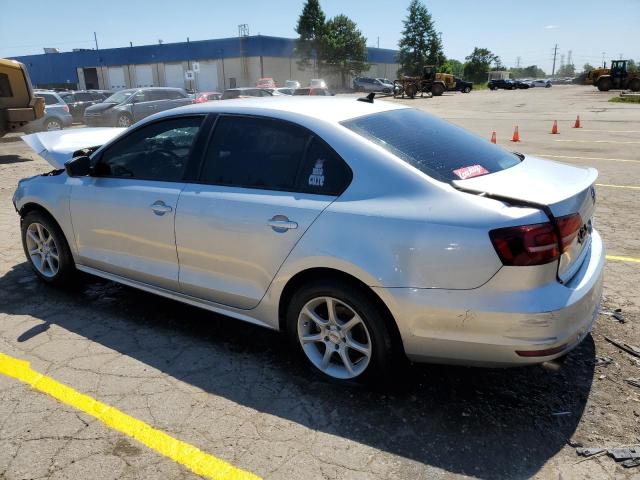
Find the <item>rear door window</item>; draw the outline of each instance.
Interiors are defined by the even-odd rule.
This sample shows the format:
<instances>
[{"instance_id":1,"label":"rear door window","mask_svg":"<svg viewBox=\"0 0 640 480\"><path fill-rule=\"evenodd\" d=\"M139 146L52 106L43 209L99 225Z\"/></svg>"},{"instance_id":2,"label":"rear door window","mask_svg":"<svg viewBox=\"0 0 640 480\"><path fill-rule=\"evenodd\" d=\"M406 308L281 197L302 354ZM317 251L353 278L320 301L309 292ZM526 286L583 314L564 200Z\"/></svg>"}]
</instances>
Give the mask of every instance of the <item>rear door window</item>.
<instances>
[{"instance_id":1,"label":"rear door window","mask_svg":"<svg viewBox=\"0 0 640 480\"><path fill-rule=\"evenodd\" d=\"M326 143L317 137L313 137L307 149L304 161L298 177L298 191L307 193L336 196L340 195L347 187L351 181L352 177L351 169L348 166Z\"/></svg>"},{"instance_id":2,"label":"rear door window","mask_svg":"<svg viewBox=\"0 0 640 480\"><path fill-rule=\"evenodd\" d=\"M433 178L445 182L449 182L479 175L493 173L512 167L521 161L518 156L462 129L436 117L411 108L406 108L378 113L344 121L342 125L383 148Z\"/></svg>"},{"instance_id":3,"label":"rear door window","mask_svg":"<svg viewBox=\"0 0 640 480\"><path fill-rule=\"evenodd\" d=\"M261 189L294 191L298 173L310 135L306 130L289 123L264 118L235 116L223 116L218 119L207 153L200 181L209 184Z\"/></svg>"}]
</instances>

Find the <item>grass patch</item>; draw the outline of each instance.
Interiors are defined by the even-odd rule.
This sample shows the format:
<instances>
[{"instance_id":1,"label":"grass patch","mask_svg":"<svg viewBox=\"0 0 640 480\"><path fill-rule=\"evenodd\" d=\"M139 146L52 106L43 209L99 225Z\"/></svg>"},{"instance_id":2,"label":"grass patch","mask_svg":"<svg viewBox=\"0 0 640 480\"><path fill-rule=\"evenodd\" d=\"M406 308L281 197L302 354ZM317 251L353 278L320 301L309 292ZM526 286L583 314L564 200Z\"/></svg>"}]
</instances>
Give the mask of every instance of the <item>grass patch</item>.
<instances>
[{"instance_id":1,"label":"grass patch","mask_svg":"<svg viewBox=\"0 0 640 480\"><path fill-rule=\"evenodd\" d=\"M640 95L632 95L628 96L616 96L609 99L609 102L616 103L633 103L640 104Z\"/></svg>"}]
</instances>

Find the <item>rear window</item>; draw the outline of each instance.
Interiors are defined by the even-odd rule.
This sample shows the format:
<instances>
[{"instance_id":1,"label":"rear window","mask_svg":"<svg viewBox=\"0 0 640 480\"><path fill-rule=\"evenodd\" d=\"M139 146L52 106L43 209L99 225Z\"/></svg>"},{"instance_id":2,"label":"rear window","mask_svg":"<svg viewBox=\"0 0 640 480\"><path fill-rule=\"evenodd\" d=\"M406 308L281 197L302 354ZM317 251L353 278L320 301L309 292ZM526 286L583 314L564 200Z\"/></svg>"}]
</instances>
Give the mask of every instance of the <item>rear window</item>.
<instances>
[{"instance_id":1,"label":"rear window","mask_svg":"<svg viewBox=\"0 0 640 480\"><path fill-rule=\"evenodd\" d=\"M43 93L39 93L39 92L34 95L36 96L44 98L45 102L45 105L54 105L59 103L58 99L56 96L49 94Z\"/></svg>"},{"instance_id":2,"label":"rear window","mask_svg":"<svg viewBox=\"0 0 640 480\"><path fill-rule=\"evenodd\" d=\"M429 176L444 182L449 182L481 174L494 173L512 167L520 162L520 158L515 154L502 149L481 138L438 118L414 109L400 109L365 116L342 122L344 126L385 149Z\"/></svg>"}]
</instances>

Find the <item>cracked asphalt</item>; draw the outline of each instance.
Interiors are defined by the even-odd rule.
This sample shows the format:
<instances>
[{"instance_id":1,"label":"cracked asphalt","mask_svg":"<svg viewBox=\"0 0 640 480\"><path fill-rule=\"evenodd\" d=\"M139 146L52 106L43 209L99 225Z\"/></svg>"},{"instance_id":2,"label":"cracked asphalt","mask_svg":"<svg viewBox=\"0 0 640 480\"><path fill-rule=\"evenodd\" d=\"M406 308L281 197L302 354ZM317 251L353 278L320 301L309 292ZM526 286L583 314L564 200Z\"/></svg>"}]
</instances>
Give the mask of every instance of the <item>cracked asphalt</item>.
<instances>
[{"instance_id":1,"label":"cracked asphalt","mask_svg":"<svg viewBox=\"0 0 640 480\"><path fill-rule=\"evenodd\" d=\"M640 362L603 340L603 334L640 346L639 264L609 260L606 271L604 311L622 307L626 324L602 314L594 331L555 371L538 367L511 369L483 369L429 365L411 366L396 386L378 390L342 389L318 380L287 350L283 335L86 275L76 286L61 291L42 284L28 267L19 241L19 220L10 201L18 179L51 169L13 134L0 140L0 352L28 361L34 369L223 460L268 479L443 479L469 477L492 479L531 478L640 478L640 468L625 470L607 456L581 461L572 445L611 447L639 443L640 390L623 382L626 377L640 376ZM640 185L640 149L626 143L598 143L593 140L634 141L640 131L640 107L610 103L592 88L570 86L510 92L477 92L411 101L413 106L426 109L486 137L497 129L499 143L526 153L635 160L631 162L567 159L563 161L596 166L600 172L599 184ZM198 478L187 469L91 417L16 380L0 374L0 479L175 479ZM639 258L638 190L600 187L596 221L610 254ZM559 142L547 132L556 116L564 139L582 142ZM523 141L515 147L507 141L516 122ZM579 113L585 131L570 130L569 125ZM610 365L596 367L596 355L612 357Z\"/></svg>"}]
</instances>

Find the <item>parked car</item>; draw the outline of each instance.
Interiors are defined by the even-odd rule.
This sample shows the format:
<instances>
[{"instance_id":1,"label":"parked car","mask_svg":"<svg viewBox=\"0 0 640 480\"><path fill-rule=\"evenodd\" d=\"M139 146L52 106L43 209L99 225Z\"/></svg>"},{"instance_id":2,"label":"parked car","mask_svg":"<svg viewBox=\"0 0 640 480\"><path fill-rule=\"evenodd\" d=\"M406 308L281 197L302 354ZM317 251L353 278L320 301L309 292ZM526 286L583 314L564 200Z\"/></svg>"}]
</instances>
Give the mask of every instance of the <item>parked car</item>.
<instances>
[{"instance_id":1,"label":"parked car","mask_svg":"<svg viewBox=\"0 0 640 480\"><path fill-rule=\"evenodd\" d=\"M301 87L300 81L288 80L285 82L285 87L290 88L293 90L294 90Z\"/></svg>"},{"instance_id":2,"label":"parked car","mask_svg":"<svg viewBox=\"0 0 640 480\"><path fill-rule=\"evenodd\" d=\"M552 82L549 80L540 79L536 79L536 80L531 81L530 86L533 87L540 87L549 88L552 86Z\"/></svg>"},{"instance_id":3,"label":"parked car","mask_svg":"<svg viewBox=\"0 0 640 480\"><path fill-rule=\"evenodd\" d=\"M379 79L367 77L356 77L353 81L353 86L354 90L358 91L367 92L372 92L393 93L394 87L393 83L384 83Z\"/></svg>"},{"instance_id":4,"label":"parked car","mask_svg":"<svg viewBox=\"0 0 640 480\"><path fill-rule=\"evenodd\" d=\"M203 103L216 100L221 100L223 94L220 92L199 92L194 94L193 101L195 103Z\"/></svg>"},{"instance_id":5,"label":"parked car","mask_svg":"<svg viewBox=\"0 0 640 480\"><path fill-rule=\"evenodd\" d=\"M322 88L328 88L326 83L324 79L311 79L310 82L309 86L311 87Z\"/></svg>"},{"instance_id":6,"label":"parked car","mask_svg":"<svg viewBox=\"0 0 640 480\"><path fill-rule=\"evenodd\" d=\"M352 98L324 98L313 101L285 97L196 104L157 114L105 140L105 129L39 133L25 137L59 171L19 181L13 200L20 220L21 236L28 262L43 283L66 285L76 269L286 333L291 345L316 373L340 383L382 382L406 355L410 360L503 366L539 363L567 354L587 336L599 312L605 256L603 242L592 224L597 170L509 152L425 112L391 102L362 102ZM84 144L88 147L104 144L88 156L70 157Z\"/></svg>"},{"instance_id":7,"label":"parked car","mask_svg":"<svg viewBox=\"0 0 640 480\"><path fill-rule=\"evenodd\" d=\"M60 130L73 124L73 118L69 111L69 107L59 94L53 91L45 90L34 90L34 96L43 98L45 103L44 114L41 118L31 121L22 128L23 132L30 132Z\"/></svg>"},{"instance_id":8,"label":"parked car","mask_svg":"<svg viewBox=\"0 0 640 480\"><path fill-rule=\"evenodd\" d=\"M299 88L293 91L293 95L296 96L330 96L334 95L326 88L316 87L306 87L304 88Z\"/></svg>"},{"instance_id":9,"label":"parked car","mask_svg":"<svg viewBox=\"0 0 640 480\"><path fill-rule=\"evenodd\" d=\"M528 82L523 81L519 80L513 80L514 84L515 84L516 88L521 89L529 89L530 87L530 83Z\"/></svg>"},{"instance_id":10,"label":"parked car","mask_svg":"<svg viewBox=\"0 0 640 480\"><path fill-rule=\"evenodd\" d=\"M78 91L66 91L58 93L63 100L67 103L74 122L83 122L85 109L90 106L102 102L107 98L113 94L113 92L100 90L93 90L85 91L82 90Z\"/></svg>"},{"instance_id":11,"label":"parked car","mask_svg":"<svg viewBox=\"0 0 640 480\"><path fill-rule=\"evenodd\" d=\"M487 85L490 90L505 89L509 90L513 90L517 88L517 87L514 81L510 79L495 79L489 81Z\"/></svg>"},{"instance_id":12,"label":"parked car","mask_svg":"<svg viewBox=\"0 0 640 480\"><path fill-rule=\"evenodd\" d=\"M473 84L470 82L464 80L457 77L454 77L455 85L455 87L449 88L449 91L459 91L463 93L469 93L473 88Z\"/></svg>"},{"instance_id":13,"label":"parked car","mask_svg":"<svg viewBox=\"0 0 640 480\"><path fill-rule=\"evenodd\" d=\"M295 89L286 87L277 87L279 88L275 88L265 89L269 91L274 95L293 95L293 93Z\"/></svg>"},{"instance_id":14,"label":"parked car","mask_svg":"<svg viewBox=\"0 0 640 480\"><path fill-rule=\"evenodd\" d=\"M234 88L225 90L222 96L222 100L226 100L230 99L241 98L262 97L273 96L273 93L267 89L263 89L250 87L243 87L239 88Z\"/></svg>"},{"instance_id":15,"label":"parked car","mask_svg":"<svg viewBox=\"0 0 640 480\"><path fill-rule=\"evenodd\" d=\"M273 78L269 77L265 77L267 78L261 78L257 80L256 84L256 88L276 88L276 84Z\"/></svg>"},{"instance_id":16,"label":"parked car","mask_svg":"<svg viewBox=\"0 0 640 480\"><path fill-rule=\"evenodd\" d=\"M155 113L192 103L193 99L182 89L165 87L148 87L144 88L130 89L118 91L100 103L85 108L84 121L88 126L112 126L127 127L140 120Z\"/></svg>"}]
</instances>

